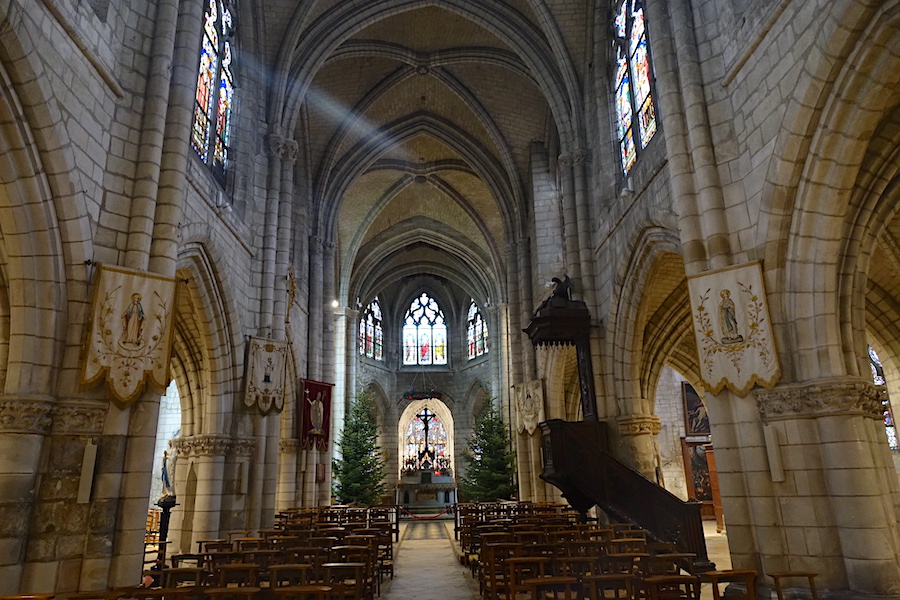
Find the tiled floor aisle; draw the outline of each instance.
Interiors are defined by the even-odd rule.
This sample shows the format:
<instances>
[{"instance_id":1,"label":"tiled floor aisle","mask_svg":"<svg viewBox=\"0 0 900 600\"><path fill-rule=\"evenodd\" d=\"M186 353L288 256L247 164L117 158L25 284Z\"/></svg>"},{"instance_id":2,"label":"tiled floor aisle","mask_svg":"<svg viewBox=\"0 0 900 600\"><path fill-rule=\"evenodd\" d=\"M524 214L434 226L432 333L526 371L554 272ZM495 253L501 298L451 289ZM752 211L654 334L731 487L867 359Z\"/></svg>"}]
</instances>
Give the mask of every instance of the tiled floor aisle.
<instances>
[{"instance_id":1,"label":"tiled floor aisle","mask_svg":"<svg viewBox=\"0 0 900 600\"><path fill-rule=\"evenodd\" d=\"M431 521L419 521L401 524L401 541L396 550L395 561L395 576L388 589L382 596L382 600L472 600L477 597L477 584L470 576L468 570L461 566L453 550L446 525L452 534L453 521L433 520Z\"/></svg>"}]
</instances>

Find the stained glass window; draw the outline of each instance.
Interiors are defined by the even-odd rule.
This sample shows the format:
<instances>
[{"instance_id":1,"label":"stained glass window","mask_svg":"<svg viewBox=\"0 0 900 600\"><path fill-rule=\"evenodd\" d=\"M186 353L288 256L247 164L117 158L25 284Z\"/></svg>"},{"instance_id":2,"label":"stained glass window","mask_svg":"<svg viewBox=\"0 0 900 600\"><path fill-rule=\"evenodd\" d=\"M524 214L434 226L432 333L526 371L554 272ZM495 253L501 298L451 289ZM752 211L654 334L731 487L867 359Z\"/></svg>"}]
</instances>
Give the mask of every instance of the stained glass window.
<instances>
[{"instance_id":1,"label":"stained glass window","mask_svg":"<svg viewBox=\"0 0 900 600\"><path fill-rule=\"evenodd\" d=\"M412 302L404 320L404 325L402 331L402 341L404 350L403 365L442 365L447 364L447 330L444 316L435 300L426 293L422 294Z\"/></svg>"},{"instance_id":2,"label":"stained glass window","mask_svg":"<svg viewBox=\"0 0 900 600\"><path fill-rule=\"evenodd\" d=\"M383 341L382 314L380 304L376 296L368 306L363 314L359 324L359 353L368 357L379 361L383 361Z\"/></svg>"},{"instance_id":3,"label":"stained glass window","mask_svg":"<svg viewBox=\"0 0 900 600\"><path fill-rule=\"evenodd\" d=\"M228 161L229 141L234 92L233 49L234 21L228 0L206 0L206 6L201 46L191 139L192 146L202 160L210 166L217 180L224 184L225 170Z\"/></svg>"},{"instance_id":4,"label":"stained glass window","mask_svg":"<svg viewBox=\"0 0 900 600\"><path fill-rule=\"evenodd\" d=\"M488 339L488 330L480 311L472 298L468 311L467 318L467 355L469 360L485 354L488 350L487 337Z\"/></svg>"},{"instance_id":5,"label":"stained glass window","mask_svg":"<svg viewBox=\"0 0 900 600\"><path fill-rule=\"evenodd\" d=\"M884 395L883 406L884 422L889 443L892 450L900 450L900 444L893 419L891 406L887 395ZM868 348L869 359L874 383L880 386L886 385L882 363L874 349L870 345Z\"/></svg>"},{"instance_id":6,"label":"stained glass window","mask_svg":"<svg viewBox=\"0 0 900 600\"><path fill-rule=\"evenodd\" d=\"M411 420L407 427L403 450L403 472L409 474L424 470L431 470L440 475L450 475L450 459L448 445L448 438L445 427L436 414L425 408ZM426 420L427 422L427 444L426 441Z\"/></svg>"},{"instance_id":7,"label":"stained glass window","mask_svg":"<svg viewBox=\"0 0 900 600\"><path fill-rule=\"evenodd\" d=\"M645 23L644 11L641 0L620 0L616 6L613 22L613 48L616 59L614 74L615 101L621 162L624 173L628 173L636 161L639 151L647 145L655 133L658 125L653 100L651 77L651 67Z\"/></svg>"}]
</instances>

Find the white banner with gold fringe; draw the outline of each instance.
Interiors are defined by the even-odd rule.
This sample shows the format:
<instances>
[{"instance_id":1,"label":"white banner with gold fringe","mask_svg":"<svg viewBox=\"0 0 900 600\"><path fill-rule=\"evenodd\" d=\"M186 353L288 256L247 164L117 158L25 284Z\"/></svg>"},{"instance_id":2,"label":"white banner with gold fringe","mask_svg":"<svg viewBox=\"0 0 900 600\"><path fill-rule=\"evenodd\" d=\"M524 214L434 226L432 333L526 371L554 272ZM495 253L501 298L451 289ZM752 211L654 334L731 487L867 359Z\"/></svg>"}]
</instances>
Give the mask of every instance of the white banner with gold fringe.
<instances>
[{"instance_id":1,"label":"white banner with gold fringe","mask_svg":"<svg viewBox=\"0 0 900 600\"><path fill-rule=\"evenodd\" d=\"M781 373L767 306L761 265L758 261L705 273L687 278L695 335L700 363L701 382L714 395L726 387L740 397L745 397L756 383L768 389L775 385Z\"/></svg>"},{"instance_id":2,"label":"white banner with gold fringe","mask_svg":"<svg viewBox=\"0 0 900 600\"><path fill-rule=\"evenodd\" d=\"M174 316L175 279L127 268L101 264L95 286L91 321L87 341L81 381L82 385L92 385L105 378L109 391L115 399L122 403L132 402L143 392L147 382L162 394L168 383L168 374Z\"/></svg>"},{"instance_id":3,"label":"white banner with gold fringe","mask_svg":"<svg viewBox=\"0 0 900 600\"><path fill-rule=\"evenodd\" d=\"M255 337L251 337L249 350L244 402L247 407L257 406L262 414L266 414L274 407L276 411L281 411L284 405L287 358L288 354L288 342Z\"/></svg>"},{"instance_id":4,"label":"white banner with gold fringe","mask_svg":"<svg viewBox=\"0 0 900 600\"><path fill-rule=\"evenodd\" d=\"M533 434L537 427L538 423L544 420L544 403L543 380L539 379L523 383L515 384L513 388L517 411L517 429L520 434L527 430L529 435Z\"/></svg>"}]
</instances>

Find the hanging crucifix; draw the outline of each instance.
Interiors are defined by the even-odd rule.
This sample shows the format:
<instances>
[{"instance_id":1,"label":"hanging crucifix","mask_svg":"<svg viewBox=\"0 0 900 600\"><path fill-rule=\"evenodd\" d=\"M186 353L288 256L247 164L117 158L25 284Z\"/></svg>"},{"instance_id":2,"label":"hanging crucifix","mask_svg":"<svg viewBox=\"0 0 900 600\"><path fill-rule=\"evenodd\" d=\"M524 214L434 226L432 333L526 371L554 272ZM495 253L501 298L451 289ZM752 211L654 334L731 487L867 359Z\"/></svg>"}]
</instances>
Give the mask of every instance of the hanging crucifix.
<instances>
[{"instance_id":1,"label":"hanging crucifix","mask_svg":"<svg viewBox=\"0 0 900 600\"><path fill-rule=\"evenodd\" d=\"M434 452L429 450L429 422L437 417L437 416L426 407L425 407L422 412L416 415L420 419L422 420L424 427L424 448L418 454L420 469L431 470L434 460Z\"/></svg>"}]
</instances>

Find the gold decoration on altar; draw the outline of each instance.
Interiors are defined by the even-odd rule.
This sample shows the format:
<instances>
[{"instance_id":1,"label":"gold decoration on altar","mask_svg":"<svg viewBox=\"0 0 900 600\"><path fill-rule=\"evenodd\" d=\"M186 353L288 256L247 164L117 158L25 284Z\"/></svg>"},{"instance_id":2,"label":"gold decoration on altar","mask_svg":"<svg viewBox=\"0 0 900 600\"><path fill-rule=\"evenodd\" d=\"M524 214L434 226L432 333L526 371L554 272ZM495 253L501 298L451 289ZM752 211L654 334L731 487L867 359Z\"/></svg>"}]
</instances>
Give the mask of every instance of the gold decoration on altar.
<instances>
[{"instance_id":1,"label":"gold decoration on altar","mask_svg":"<svg viewBox=\"0 0 900 600\"><path fill-rule=\"evenodd\" d=\"M110 394L120 403L133 402L144 390L147 382L163 394L169 380L168 371L172 340L174 298L176 289L175 279L127 268L101 264L95 289L81 381L82 385L92 385L105 378Z\"/></svg>"},{"instance_id":2,"label":"gold decoration on altar","mask_svg":"<svg viewBox=\"0 0 900 600\"><path fill-rule=\"evenodd\" d=\"M774 386L781 373L768 311L760 262L752 262L694 276L687 279L696 341L700 362L701 381L706 389L716 395L726 386L738 396L745 397L756 383L768 389Z\"/></svg>"}]
</instances>

